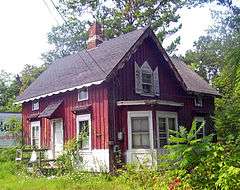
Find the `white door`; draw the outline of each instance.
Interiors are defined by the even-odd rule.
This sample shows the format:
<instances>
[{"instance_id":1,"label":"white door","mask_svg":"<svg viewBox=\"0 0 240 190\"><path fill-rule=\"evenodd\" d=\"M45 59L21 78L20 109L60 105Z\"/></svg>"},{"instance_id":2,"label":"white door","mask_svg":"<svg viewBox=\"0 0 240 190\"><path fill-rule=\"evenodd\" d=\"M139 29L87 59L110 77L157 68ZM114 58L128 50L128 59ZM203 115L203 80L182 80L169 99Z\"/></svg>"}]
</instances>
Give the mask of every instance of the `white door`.
<instances>
[{"instance_id":1,"label":"white door","mask_svg":"<svg viewBox=\"0 0 240 190\"><path fill-rule=\"evenodd\" d=\"M57 120L52 120L52 147L53 157L55 158L57 157L62 153L64 144L63 129L63 123L62 119L55 119Z\"/></svg>"},{"instance_id":2,"label":"white door","mask_svg":"<svg viewBox=\"0 0 240 190\"><path fill-rule=\"evenodd\" d=\"M153 145L153 136L152 111L129 111L128 114L128 143L127 158L127 162L137 162L144 163L148 165L153 165L155 161L155 153Z\"/></svg>"}]
</instances>

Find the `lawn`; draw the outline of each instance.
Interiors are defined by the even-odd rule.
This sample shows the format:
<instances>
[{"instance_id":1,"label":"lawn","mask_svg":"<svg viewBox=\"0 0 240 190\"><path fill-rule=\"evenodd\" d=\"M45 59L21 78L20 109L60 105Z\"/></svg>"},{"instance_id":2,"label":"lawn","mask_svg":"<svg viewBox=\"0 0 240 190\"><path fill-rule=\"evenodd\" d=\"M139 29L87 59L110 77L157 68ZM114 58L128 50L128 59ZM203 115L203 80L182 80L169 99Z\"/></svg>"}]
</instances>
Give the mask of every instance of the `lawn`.
<instances>
[{"instance_id":1,"label":"lawn","mask_svg":"<svg viewBox=\"0 0 240 190\"><path fill-rule=\"evenodd\" d=\"M110 178L105 175L95 175L86 173L84 174L67 175L59 177L37 177L24 174L18 174L11 168L12 163L0 163L0 189L3 190L45 190L45 189L49 190L53 190L72 189L70 190L79 189L107 189L120 190L125 189L129 189L131 188L120 183L113 177Z\"/></svg>"}]
</instances>

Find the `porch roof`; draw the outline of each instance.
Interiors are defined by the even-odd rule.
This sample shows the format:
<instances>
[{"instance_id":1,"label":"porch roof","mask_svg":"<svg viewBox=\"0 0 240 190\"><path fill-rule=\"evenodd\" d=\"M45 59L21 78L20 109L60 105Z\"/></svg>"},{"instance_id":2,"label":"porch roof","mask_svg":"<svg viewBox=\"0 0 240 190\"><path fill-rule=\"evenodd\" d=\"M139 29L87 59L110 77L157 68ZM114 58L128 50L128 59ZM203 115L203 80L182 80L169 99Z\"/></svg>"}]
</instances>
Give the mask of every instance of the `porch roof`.
<instances>
[{"instance_id":1,"label":"porch roof","mask_svg":"<svg viewBox=\"0 0 240 190\"><path fill-rule=\"evenodd\" d=\"M47 118L51 117L54 113L59 107L62 103L63 101L64 100L60 100L58 101L57 101L49 105L40 113L38 117L41 118L45 118L43 117Z\"/></svg>"},{"instance_id":2,"label":"porch roof","mask_svg":"<svg viewBox=\"0 0 240 190\"><path fill-rule=\"evenodd\" d=\"M161 105L174 106L179 107L184 106L184 103L174 102L174 101L158 100L133 100L131 101L117 101L117 106L122 106L137 105Z\"/></svg>"}]
</instances>

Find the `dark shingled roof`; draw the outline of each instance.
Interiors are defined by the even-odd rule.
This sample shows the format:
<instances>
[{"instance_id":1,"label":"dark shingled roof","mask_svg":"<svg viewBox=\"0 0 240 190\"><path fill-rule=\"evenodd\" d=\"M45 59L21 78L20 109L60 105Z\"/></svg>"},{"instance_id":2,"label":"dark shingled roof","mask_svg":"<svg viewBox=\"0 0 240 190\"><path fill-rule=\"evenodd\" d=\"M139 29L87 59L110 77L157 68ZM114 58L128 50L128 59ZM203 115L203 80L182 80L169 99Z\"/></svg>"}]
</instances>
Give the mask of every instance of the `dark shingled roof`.
<instances>
[{"instance_id":1,"label":"dark shingled roof","mask_svg":"<svg viewBox=\"0 0 240 190\"><path fill-rule=\"evenodd\" d=\"M104 80L110 73L113 69L121 60L124 56L130 49L133 46L149 27L145 27L145 28L133 31L110 40L105 41L96 48L88 50L84 50L76 54L70 55L63 58L59 59L50 65L48 69L41 74L24 92L22 95L17 98L18 101L22 101L39 97L56 92L61 91L68 89L73 89L80 86L95 82ZM180 61L176 61L175 59L172 59L174 65L182 78L184 82L187 87L187 90L201 93L205 93L214 95L218 94L216 90L209 86L209 84L194 72L188 68L185 64Z\"/></svg>"},{"instance_id":2,"label":"dark shingled roof","mask_svg":"<svg viewBox=\"0 0 240 190\"><path fill-rule=\"evenodd\" d=\"M195 72L190 69L181 59L173 57L171 57L171 60L177 70L177 71L183 80L187 88L187 91L195 92L199 93L203 93L207 94L216 95L218 96L219 94L217 90L210 86L208 82L206 81Z\"/></svg>"}]
</instances>

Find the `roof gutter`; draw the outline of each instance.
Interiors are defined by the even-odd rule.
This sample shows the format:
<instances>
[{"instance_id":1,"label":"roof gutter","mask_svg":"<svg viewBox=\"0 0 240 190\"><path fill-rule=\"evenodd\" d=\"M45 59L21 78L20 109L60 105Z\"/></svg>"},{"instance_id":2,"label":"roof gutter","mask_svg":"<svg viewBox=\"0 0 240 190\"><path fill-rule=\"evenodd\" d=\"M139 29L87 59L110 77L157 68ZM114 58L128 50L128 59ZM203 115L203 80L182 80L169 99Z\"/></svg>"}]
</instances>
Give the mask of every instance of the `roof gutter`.
<instances>
[{"instance_id":1,"label":"roof gutter","mask_svg":"<svg viewBox=\"0 0 240 190\"><path fill-rule=\"evenodd\" d=\"M82 85L69 88L60 90L59 91L55 91L47 94L42 94L44 95L37 96L27 99L25 99L15 102L15 104L22 104L22 103L38 99L47 97L48 96L57 95L55 94L63 93L68 91L72 91L76 89L80 89L84 87L88 87L92 85L97 85L101 84L104 80L98 80L100 81L90 82L92 83L87 83Z\"/></svg>"}]
</instances>

